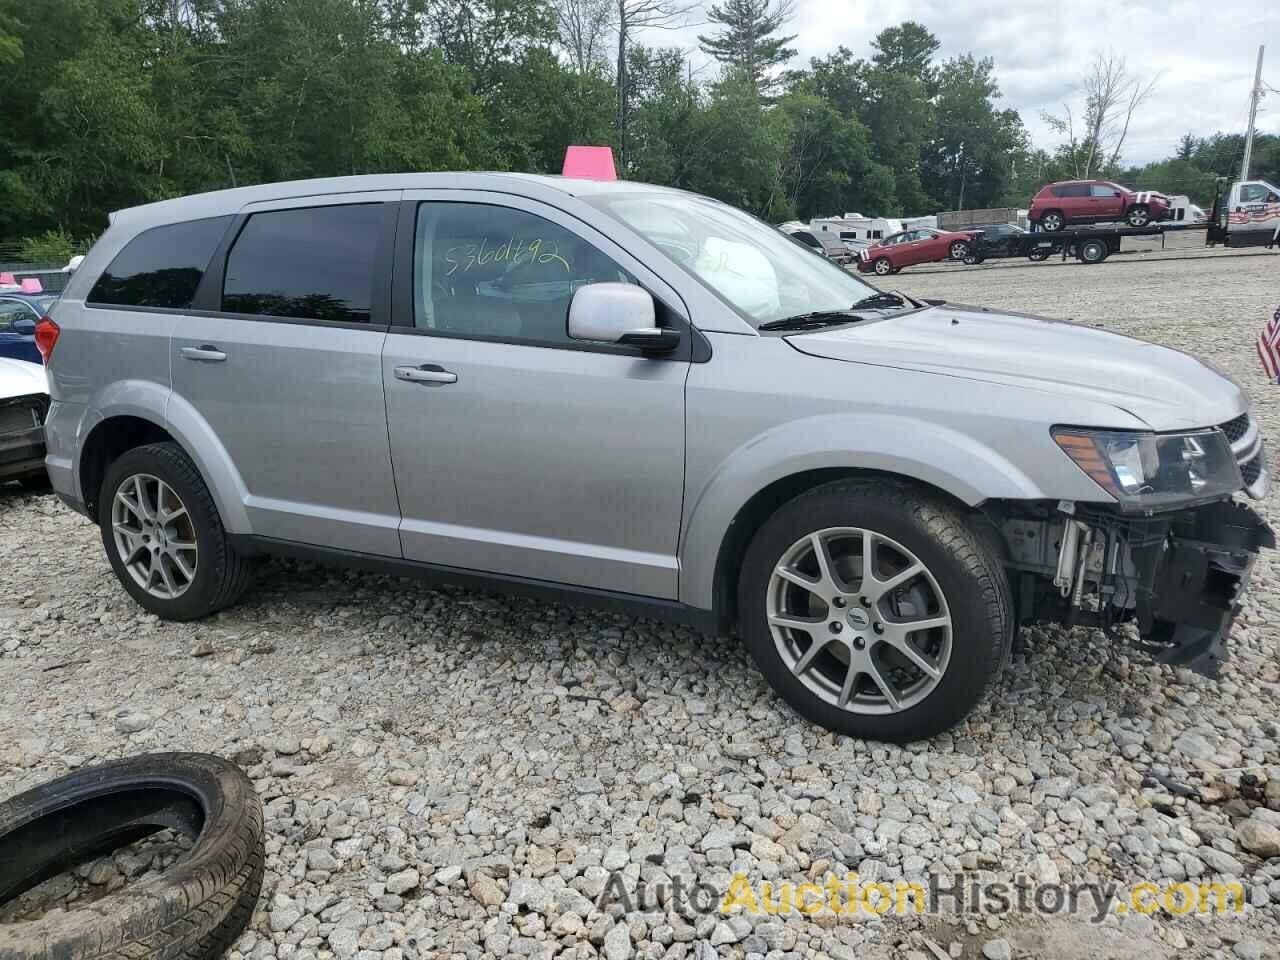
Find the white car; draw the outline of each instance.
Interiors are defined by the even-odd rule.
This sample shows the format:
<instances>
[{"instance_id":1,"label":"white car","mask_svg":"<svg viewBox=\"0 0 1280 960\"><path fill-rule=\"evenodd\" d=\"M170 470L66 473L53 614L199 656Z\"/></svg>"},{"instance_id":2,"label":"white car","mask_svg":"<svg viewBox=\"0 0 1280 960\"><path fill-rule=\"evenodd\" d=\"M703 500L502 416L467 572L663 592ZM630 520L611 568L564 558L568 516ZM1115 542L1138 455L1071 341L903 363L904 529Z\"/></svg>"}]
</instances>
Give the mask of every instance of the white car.
<instances>
[{"instance_id":1,"label":"white car","mask_svg":"<svg viewBox=\"0 0 1280 960\"><path fill-rule=\"evenodd\" d=\"M43 366L20 360L0 358L0 481L19 480L29 486L44 486L47 481L44 461L45 445L43 426L49 403L47 376Z\"/></svg>"}]
</instances>

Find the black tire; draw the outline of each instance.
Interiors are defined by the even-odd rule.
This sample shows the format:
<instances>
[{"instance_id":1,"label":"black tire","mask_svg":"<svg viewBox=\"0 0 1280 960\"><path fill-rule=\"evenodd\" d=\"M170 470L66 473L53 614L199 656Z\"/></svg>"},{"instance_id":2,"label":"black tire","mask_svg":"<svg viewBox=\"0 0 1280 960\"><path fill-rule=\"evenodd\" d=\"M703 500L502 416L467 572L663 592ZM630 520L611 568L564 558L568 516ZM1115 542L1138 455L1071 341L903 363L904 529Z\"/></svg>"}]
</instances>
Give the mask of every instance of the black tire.
<instances>
[{"instance_id":1,"label":"black tire","mask_svg":"<svg viewBox=\"0 0 1280 960\"><path fill-rule=\"evenodd\" d=\"M825 484L783 505L758 531L746 552L739 582L739 628L753 659L771 686L801 716L832 731L857 737L899 743L929 738L957 724L986 696L999 674L1010 648L1013 630L1011 590L1002 565L991 544L958 510L910 482L861 478ZM822 699L798 679L780 655L767 620L767 593L774 568L791 545L812 532L832 527L865 527L894 540L913 552L934 576L945 595L954 626L950 658L942 677L923 700L898 712L878 715L855 713Z\"/></svg>"},{"instance_id":2,"label":"black tire","mask_svg":"<svg viewBox=\"0 0 1280 960\"><path fill-rule=\"evenodd\" d=\"M198 619L231 605L242 595L248 584L251 566L249 560L235 552L223 527L211 494L190 457L175 443L155 443L128 450L107 468L99 498L99 525L103 543L115 574L126 590L142 607L163 619L181 621ZM112 527L112 506L117 491L130 477L143 474L159 478L176 492L186 507L193 526L198 558L194 577L185 591L178 597L162 598L148 592L133 579L116 547Z\"/></svg>"},{"instance_id":3,"label":"black tire","mask_svg":"<svg viewBox=\"0 0 1280 960\"><path fill-rule=\"evenodd\" d=\"M985 261L985 257L969 254L963 258L963 262L967 265L979 265Z\"/></svg>"},{"instance_id":4,"label":"black tire","mask_svg":"<svg viewBox=\"0 0 1280 960\"><path fill-rule=\"evenodd\" d=\"M1050 255L1050 251L1041 250L1037 250L1028 254L1028 259L1033 262L1042 262L1048 259Z\"/></svg>"},{"instance_id":5,"label":"black tire","mask_svg":"<svg viewBox=\"0 0 1280 960\"><path fill-rule=\"evenodd\" d=\"M51 913L35 920L0 927L0 955L6 960L199 960L220 957L246 927L260 893L264 862L262 811L254 786L237 766L216 756L173 753L138 756L76 771L0 803L0 904L9 901L47 878L169 826L194 838L191 850L163 874L133 883L82 910Z\"/></svg>"},{"instance_id":6,"label":"black tire","mask_svg":"<svg viewBox=\"0 0 1280 960\"><path fill-rule=\"evenodd\" d=\"M1038 222L1040 229L1045 232L1057 232L1063 229L1066 224L1063 214L1060 211L1052 210L1045 213Z\"/></svg>"},{"instance_id":7,"label":"black tire","mask_svg":"<svg viewBox=\"0 0 1280 960\"><path fill-rule=\"evenodd\" d=\"M877 276L885 276L893 274L897 272L888 257L881 257L873 262L873 270Z\"/></svg>"},{"instance_id":8,"label":"black tire","mask_svg":"<svg viewBox=\"0 0 1280 960\"><path fill-rule=\"evenodd\" d=\"M1130 207L1126 213L1126 222L1132 227L1137 228L1141 228L1149 225L1151 221L1151 215L1147 204L1135 204Z\"/></svg>"},{"instance_id":9,"label":"black tire","mask_svg":"<svg viewBox=\"0 0 1280 960\"><path fill-rule=\"evenodd\" d=\"M1102 240L1092 239L1082 242L1078 249L1078 259L1087 264L1095 264L1104 261L1110 252L1106 243Z\"/></svg>"},{"instance_id":10,"label":"black tire","mask_svg":"<svg viewBox=\"0 0 1280 960\"><path fill-rule=\"evenodd\" d=\"M949 246L949 255L951 259L964 261L969 254L971 247L969 243L965 241L954 241Z\"/></svg>"}]
</instances>

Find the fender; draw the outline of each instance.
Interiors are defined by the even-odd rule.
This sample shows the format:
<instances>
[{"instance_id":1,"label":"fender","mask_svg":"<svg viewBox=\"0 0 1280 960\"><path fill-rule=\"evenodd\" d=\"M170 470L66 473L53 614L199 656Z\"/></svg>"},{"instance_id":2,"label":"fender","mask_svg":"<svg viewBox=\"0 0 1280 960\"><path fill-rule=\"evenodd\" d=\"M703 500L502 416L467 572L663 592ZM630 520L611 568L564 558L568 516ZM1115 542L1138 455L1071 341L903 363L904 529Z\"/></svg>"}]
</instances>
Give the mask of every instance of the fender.
<instances>
[{"instance_id":1,"label":"fender","mask_svg":"<svg viewBox=\"0 0 1280 960\"><path fill-rule=\"evenodd\" d=\"M91 433L101 423L114 417L129 416L148 421L166 430L193 460L209 488L225 528L232 533L252 533L244 505L247 491L227 452L205 420L186 401L176 396L168 385L146 380L124 380L110 383L94 396L80 420L73 450L82 452ZM80 473L81 465L78 458L74 465L74 484L82 503L86 500Z\"/></svg>"},{"instance_id":2,"label":"fender","mask_svg":"<svg viewBox=\"0 0 1280 960\"><path fill-rule=\"evenodd\" d=\"M184 398L174 391L168 391L164 425L193 460L211 493L226 532L234 534L253 534L245 505L248 495L248 491L230 456L214 431L200 413Z\"/></svg>"},{"instance_id":3,"label":"fender","mask_svg":"<svg viewBox=\"0 0 1280 960\"><path fill-rule=\"evenodd\" d=\"M738 512L757 493L776 481L807 471L832 468L877 470L929 483L972 507L988 499L1043 499L1051 496L999 452L969 436L939 425L907 417L830 413L778 425L737 448L722 462L699 491L694 492L681 540L681 601L696 608L713 609L715 568L721 544ZM839 438L842 444L837 450L830 447L832 438Z\"/></svg>"}]
</instances>

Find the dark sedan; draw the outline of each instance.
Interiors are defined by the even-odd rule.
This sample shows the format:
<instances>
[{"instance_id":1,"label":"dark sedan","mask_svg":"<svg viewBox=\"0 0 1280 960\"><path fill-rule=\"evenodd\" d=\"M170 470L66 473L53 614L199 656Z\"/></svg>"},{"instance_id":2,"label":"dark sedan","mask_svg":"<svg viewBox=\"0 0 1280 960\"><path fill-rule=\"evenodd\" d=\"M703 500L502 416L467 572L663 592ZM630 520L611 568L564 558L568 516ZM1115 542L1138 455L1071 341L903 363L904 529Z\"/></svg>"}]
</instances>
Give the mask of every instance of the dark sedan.
<instances>
[{"instance_id":1,"label":"dark sedan","mask_svg":"<svg viewBox=\"0 0 1280 960\"><path fill-rule=\"evenodd\" d=\"M42 360L34 340L35 325L48 310L49 306L56 300L56 296L9 293L0 293L0 356L40 364Z\"/></svg>"}]
</instances>

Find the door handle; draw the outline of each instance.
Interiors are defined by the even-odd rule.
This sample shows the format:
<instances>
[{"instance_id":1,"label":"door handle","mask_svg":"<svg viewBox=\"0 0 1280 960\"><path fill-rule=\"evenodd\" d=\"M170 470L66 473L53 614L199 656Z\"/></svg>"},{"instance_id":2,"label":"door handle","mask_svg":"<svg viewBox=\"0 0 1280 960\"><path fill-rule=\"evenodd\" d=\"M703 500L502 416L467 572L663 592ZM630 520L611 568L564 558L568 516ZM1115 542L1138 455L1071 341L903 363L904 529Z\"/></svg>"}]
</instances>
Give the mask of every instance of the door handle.
<instances>
[{"instance_id":1,"label":"door handle","mask_svg":"<svg viewBox=\"0 0 1280 960\"><path fill-rule=\"evenodd\" d=\"M398 366L394 368L394 374L397 379L409 382L425 383L441 385L457 383L457 374L445 370L437 364L423 364L419 366Z\"/></svg>"},{"instance_id":2,"label":"door handle","mask_svg":"<svg viewBox=\"0 0 1280 960\"><path fill-rule=\"evenodd\" d=\"M209 344L205 344L199 347L187 346L180 348L180 356L185 359L200 362L212 363L217 362L223 362L228 358L226 353Z\"/></svg>"}]
</instances>

